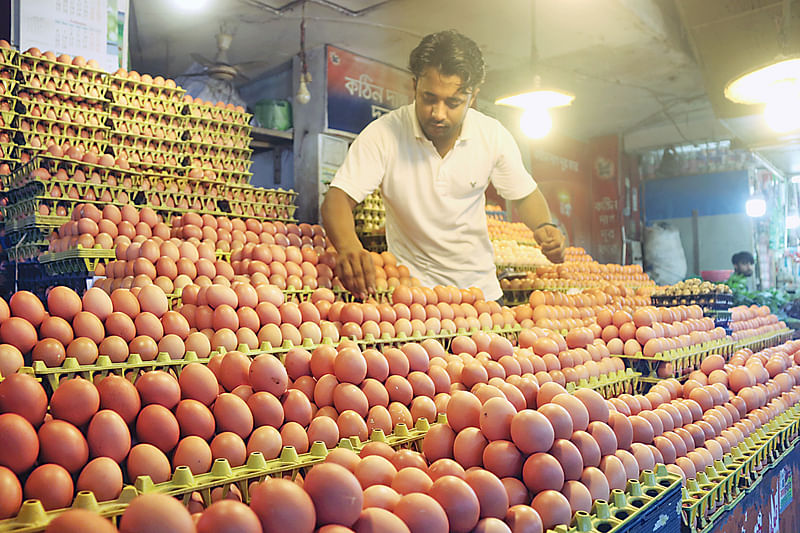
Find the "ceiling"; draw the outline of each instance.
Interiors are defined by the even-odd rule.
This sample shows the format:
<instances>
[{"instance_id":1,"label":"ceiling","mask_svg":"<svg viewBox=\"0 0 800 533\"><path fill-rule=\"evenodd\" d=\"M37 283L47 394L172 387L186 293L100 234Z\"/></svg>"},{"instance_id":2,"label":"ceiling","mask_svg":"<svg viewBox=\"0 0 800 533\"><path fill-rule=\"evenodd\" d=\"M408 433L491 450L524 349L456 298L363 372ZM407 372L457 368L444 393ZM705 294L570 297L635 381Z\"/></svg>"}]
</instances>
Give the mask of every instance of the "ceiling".
<instances>
[{"instance_id":1,"label":"ceiling","mask_svg":"<svg viewBox=\"0 0 800 533\"><path fill-rule=\"evenodd\" d=\"M330 44L398 66L406 66L409 52L425 34L452 27L473 38L483 49L489 72L481 94L488 101L532 86L533 71L541 76L543 84L560 87L577 95L573 105L555 112L555 126L563 133L581 139L612 133L622 133L628 150L679 143L736 138L744 146L760 146L765 156L776 151L777 166L786 172L800 172L800 156L792 138L777 139L766 131L758 111L726 102L722 96L723 85L736 74L772 59L780 49L781 25L776 25L788 0L494 0L306 0L305 5L307 47ZM208 5L194 13L180 10L175 0L132 0L134 16L131 41L132 64L138 70L178 76L191 66L190 52L213 58L216 51L215 36L222 21L235 27L236 33L228 55L232 62L263 61L259 69L246 72L251 79L291 59L299 50L302 0L204 0ZM800 50L800 2L795 0L785 46ZM538 61L532 64L533 34Z\"/></svg>"}]
</instances>

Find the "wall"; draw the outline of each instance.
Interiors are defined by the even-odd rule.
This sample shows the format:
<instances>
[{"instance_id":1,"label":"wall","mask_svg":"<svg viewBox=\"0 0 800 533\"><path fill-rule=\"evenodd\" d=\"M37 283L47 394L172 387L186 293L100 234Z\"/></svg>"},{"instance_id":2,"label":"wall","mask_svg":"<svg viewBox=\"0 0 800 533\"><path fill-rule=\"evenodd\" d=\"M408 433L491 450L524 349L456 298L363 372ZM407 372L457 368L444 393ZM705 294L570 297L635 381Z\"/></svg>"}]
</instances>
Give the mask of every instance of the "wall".
<instances>
[{"instance_id":1,"label":"wall","mask_svg":"<svg viewBox=\"0 0 800 533\"><path fill-rule=\"evenodd\" d=\"M687 271L690 275L705 270L726 270L732 268L730 258L734 253L744 250L752 252L752 219L745 214L744 205L749 195L747 171L737 171L645 181L643 185L643 195L645 222L648 226L660 221L667 222L678 227L687 261ZM698 220L697 236L698 240L696 247L692 220L692 212L697 210Z\"/></svg>"}]
</instances>

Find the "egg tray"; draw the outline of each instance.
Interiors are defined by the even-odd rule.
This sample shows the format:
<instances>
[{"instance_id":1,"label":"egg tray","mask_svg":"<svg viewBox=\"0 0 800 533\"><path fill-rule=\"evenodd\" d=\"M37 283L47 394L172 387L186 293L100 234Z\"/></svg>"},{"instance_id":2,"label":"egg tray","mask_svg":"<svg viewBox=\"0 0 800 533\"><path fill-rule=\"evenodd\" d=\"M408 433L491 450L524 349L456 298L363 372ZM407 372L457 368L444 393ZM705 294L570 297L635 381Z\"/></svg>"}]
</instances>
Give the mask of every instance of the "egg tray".
<instances>
[{"instance_id":1,"label":"egg tray","mask_svg":"<svg viewBox=\"0 0 800 533\"><path fill-rule=\"evenodd\" d=\"M794 330L787 328L774 332L770 332L734 342L735 347L734 351L741 349L749 349L755 352L768 348L773 347L791 340Z\"/></svg>"},{"instance_id":2,"label":"egg tray","mask_svg":"<svg viewBox=\"0 0 800 533\"><path fill-rule=\"evenodd\" d=\"M274 204L293 205L298 193L293 190L287 190L280 188L272 189L257 187L248 184L244 185L228 185L227 188L234 191L240 191L246 195L252 195L252 198L245 197L244 201L259 202L265 202Z\"/></svg>"},{"instance_id":3,"label":"egg tray","mask_svg":"<svg viewBox=\"0 0 800 533\"><path fill-rule=\"evenodd\" d=\"M174 194L187 194L199 196L209 196L218 197L224 189L224 185L213 181L195 180L185 177L167 176L154 174L152 175L142 175L138 187L141 192L169 193Z\"/></svg>"},{"instance_id":4,"label":"egg tray","mask_svg":"<svg viewBox=\"0 0 800 533\"><path fill-rule=\"evenodd\" d=\"M758 485L765 472L772 468L796 446L798 441L797 436L800 429L800 407L795 405L767 424L767 430L760 428L713 465L686 482L686 486L683 490L682 515L685 528L692 533L700 533L712 529L717 519L727 511L733 509L744 495Z\"/></svg>"},{"instance_id":5,"label":"egg tray","mask_svg":"<svg viewBox=\"0 0 800 533\"><path fill-rule=\"evenodd\" d=\"M13 48L0 48L0 65L7 67L18 68L20 64L20 55L19 51Z\"/></svg>"},{"instance_id":6,"label":"egg tray","mask_svg":"<svg viewBox=\"0 0 800 533\"><path fill-rule=\"evenodd\" d=\"M280 221L286 223L297 223L297 219L287 217L275 216L254 216L222 211L202 210L178 208L171 208L163 206L159 206L147 205L162 216L165 223L169 224L174 216L181 216L188 212L193 212L201 215L206 214L216 217L224 216L236 218L252 218L261 221ZM138 207L144 207L143 205Z\"/></svg>"},{"instance_id":7,"label":"egg tray","mask_svg":"<svg viewBox=\"0 0 800 533\"><path fill-rule=\"evenodd\" d=\"M26 218L32 216L37 213L41 214L44 206L51 212L62 206L66 209L67 212L71 212L75 205L81 203L92 203L101 207L110 204L122 206L129 202L90 200L83 198L76 198L60 197L56 198L47 196L38 196L5 206L0 207L0 213L4 213L5 220L16 220Z\"/></svg>"},{"instance_id":8,"label":"egg tray","mask_svg":"<svg viewBox=\"0 0 800 533\"><path fill-rule=\"evenodd\" d=\"M357 236L366 250L373 252L380 253L388 250L388 243L387 245L385 234L379 233L358 233Z\"/></svg>"},{"instance_id":9,"label":"egg tray","mask_svg":"<svg viewBox=\"0 0 800 533\"><path fill-rule=\"evenodd\" d=\"M108 112L107 123L113 130L122 135L137 135L129 131L134 124L141 129L142 124L149 124L151 127L155 125L171 130L177 136L176 140L181 140L184 129L183 117L171 115L164 115L154 116L155 121L149 121L150 114L141 110L130 117L119 116L114 114L114 108Z\"/></svg>"},{"instance_id":10,"label":"egg tray","mask_svg":"<svg viewBox=\"0 0 800 533\"><path fill-rule=\"evenodd\" d=\"M698 305L705 307L722 310L730 308L733 304L733 295L725 293L713 293L709 294L689 295L665 295L655 294L651 295L652 305L670 307L680 305Z\"/></svg>"},{"instance_id":11,"label":"egg tray","mask_svg":"<svg viewBox=\"0 0 800 533\"><path fill-rule=\"evenodd\" d=\"M314 290L305 286L303 289L284 289L283 292L285 301L301 302L310 301L313 294ZM354 295L349 291L342 289L333 289L336 301L352 302L357 301ZM391 296L393 292L392 288L381 291L377 291L372 297L379 303L391 303Z\"/></svg>"},{"instance_id":12,"label":"egg tray","mask_svg":"<svg viewBox=\"0 0 800 533\"><path fill-rule=\"evenodd\" d=\"M123 90L118 91L113 89L108 89L105 96L111 107L123 110L143 111L158 114L177 116L181 116L185 104L179 100L164 99L158 96L146 95L140 95ZM149 109L145 108L145 103L149 105Z\"/></svg>"},{"instance_id":13,"label":"egg tray","mask_svg":"<svg viewBox=\"0 0 800 533\"><path fill-rule=\"evenodd\" d=\"M19 134L20 139L15 139L16 145L14 154L15 158L24 161L26 160L25 154L27 154L27 161L44 151L49 144L56 144L61 146L68 142L71 146L80 147L84 152L89 151L93 151L99 154L105 153L108 144L107 141L73 137L64 135L51 135L33 134L25 135ZM34 146L32 143L33 139L39 137L40 146Z\"/></svg>"},{"instance_id":14,"label":"egg tray","mask_svg":"<svg viewBox=\"0 0 800 533\"><path fill-rule=\"evenodd\" d=\"M228 207L226 211L228 214L240 217L259 217L273 220L278 219L295 221L294 214L297 209L296 205L280 205L267 203L245 202L221 199L220 202L227 202Z\"/></svg>"},{"instance_id":15,"label":"egg tray","mask_svg":"<svg viewBox=\"0 0 800 533\"><path fill-rule=\"evenodd\" d=\"M21 231L27 229L38 229L39 231L49 233L69 221L70 217L61 217L53 215L41 215L37 213L29 217L17 220L8 221L5 226L7 232Z\"/></svg>"},{"instance_id":16,"label":"egg tray","mask_svg":"<svg viewBox=\"0 0 800 533\"><path fill-rule=\"evenodd\" d=\"M606 399L617 397L622 394L636 394L638 387L638 382L641 374L630 368L587 379L582 379L575 383L567 383L566 388L568 392L573 392L578 389L583 388L589 388L598 392Z\"/></svg>"},{"instance_id":17,"label":"egg tray","mask_svg":"<svg viewBox=\"0 0 800 533\"><path fill-rule=\"evenodd\" d=\"M33 87L23 82L18 85L17 94L22 100L26 100L28 95L40 94L48 98L58 97L63 104L73 103L77 105L82 102L101 104L105 105L107 102L106 98L86 95L79 95L72 92L68 92L57 89L51 89L44 87Z\"/></svg>"},{"instance_id":18,"label":"egg tray","mask_svg":"<svg viewBox=\"0 0 800 533\"><path fill-rule=\"evenodd\" d=\"M106 110L69 106L49 102L39 103L26 103L20 102L15 108L17 119L44 120L59 120L56 118L48 118L47 113L51 111L57 117L61 115L65 112L69 113L71 118L72 113L81 112L86 118L95 117L98 124L88 124L89 126L107 129L111 129L106 123L108 119L108 113ZM77 125L72 121L61 121L65 123L67 122L71 125ZM38 115L33 114L38 111Z\"/></svg>"},{"instance_id":19,"label":"egg tray","mask_svg":"<svg viewBox=\"0 0 800 533\"><path fill-rule=\"evenodd\" d=\"M227 172L248 173L252 163L252 159L233 159L223 156L214 157L185 154L184 161L184 166L220 171Z\"/></svg>"},{"instance_id":20,"label":"egg tray","mask_svg":"<svg viewBox=\"0 0 800 533\"><path fill-rule=\"evenodd\" d=\"M28 168L21 167L10 175L0 177L6 190L19 192L26 191L30 187L40 190L46 190L51 183L58 183L67 186L74 184L95 185L105 185L109 187L121 187L128 190L138 185L140 178L129 171L113 167L106 167L68 160L58 163L44 159L39 161L35 165L27 164ZM59 180L52 178L43 180L33 176L31 170L44 167L53 175L61 168L70 176L74 176L78 170L90 176L97 173L100 183L92 183L88 181L78 181L73 179ZM116 184L121 182L121 186Z\"/></svg>"},{"instance_id":21,"label":"egg tray","mask_svg":"<svg viewBox=\"0 0 800 533\"><path fill-rule=\"evenodd\" d=\"M182 87L178 86L172 88L160 85L156 85L121 77L112 74L108 76L108 83L110 91L125 92L135 92L139 89L152 96L157 96L161 98L181 100L186 91Z\"/></svg>"},{"instance_id":22,"label":"egg tray","mask_svg":"<svg viewBox=\"0 0 800 533\"><path fill-rule=\"evenodd\" d=\"M20 274L17 280L19 290L26 290L32 292L43 301L45 301L49 288L57 286L65 286L71 288L80 296L88 289L87 285L91 278L83 274L66 274L58 276L53 276L45 274L40 274L28 276ZM40 266L37 262L26 266Z\"/></svg>"},{"instance_id":23,"label":"egg tray","mask_svg":"<svg viewBox=\"0 0 800 533\"><path fill-rule=\"evenodd\" d=\"M11 205L33 198L54 200L59 201L63 200L76 203L86 202L97 203L114 203L121 205L129 203L129 189L125 187L105 185L93 183L55 180L30 182L24 186L7 192L7 196Z\"/></svg>"},{"instance_id":24,"label":"egg tray","mask_svg":"<svg viewBox=\"0 0 800 533\"><path fill-rule=\"evenodd\" d=\"M55 276L67 274L74 274L84 273L88 275L93 275L96 270L99 263L105 263L115 258L115 251L95 247L90 249L86 249L78 245L78 247L62 252L46 252L41 254L39 261L43 266L46 274Z\"/></svg>"},{"instance_id":25,"label":"egg tray","mask_svg":"<svg viewBox=\"0 0 800 533\"><path fill-rule=\"evenodd\" d=\"M163 151L151 151L144 149L137 149L130 147L109 145L108 152L117 159L126 159L130 165L143 164L153 167L181 167L181 157L179 154Z\"/></svg>"},{"instance_id":26,"label":"egg tray","mask_svg":"<svg viewBox=\"0 0 800 533\"><path fill-rule=\"evenodd\" d=\"M43 56L37 57L27 53L23 52L19 54L20 60L21 68L29 68L34 70L41 67L48 71L64 72L68 70L80 73L91 73L105 80L108 76L107 72L98 68L94 68L87 66L78 66L49 59Z\"/></svg>"},{"instance_id":27,"label":"egg tray","mask_svg":"<svg viewBox=\"0 0 800 533\"><path fill-rule=\"evenodd\" d=\"M141 205L147 205L155 209L173 209L190 210L200 212L214 212L219 211L217 199L213 197L188 194L180 192L176 193L170 192L161 192L150 190L148 191L140 191L136 193L137 202Z\"/></svg>"},{"instance_id":28,"label":"egg tray","mask_svg":"<svg viewBox=\"0 0 800 533\"><path fill-rule=\"evenodd\" d=\"M252 126L248 125L229 123L209 123L205 122L198 124L196 119L184 116L185 121L184 136L184 140L191 140L198 133L201 137L211 131L231 138L234 140L241 140L248 148L252 140Z\"/></svg>"},{"instance_id":29,"label":"egg tray","mask_svg":"<svg viewBox=\"0 0 800 533\"><path fill-rule=\"evenodd\" d=\"M187 102L184 106L183 111L185 115L190 116L201 121L229 123L244 125L248 124L253 115L245 112L239 112L214 105L204 104L199 104L192 102ZM203 116L207 111L210 115L210 117Z\"/></svg>"},{"instance_id":30,"label":"egg tray","mask_svg":"<svg viewBox=\"0 0 800 533\"><path fill-rule=\"evenodd\" d=\"M590 513L583 511L576 512L569 526L563 525L545 531L548 533L640 533L644 531L657 531L661 533L680 533L680 516L679 512L681 492L681 476L670 473L663 464L657 464L654 470L643 470L638 479L628 480L625 491L615 489L611 491L609 500L599 499L595 500Z\"/></svg>"},{"instance_id":31,"label":"egg tray","mask_svg":"<svg viewBox=\"0 0 800 533\"><path fill-rule=\"evenodd\" d=\"M62 75L51 72L46 74L20 69L17 78L22 86L34 91L57 92L69 94L75 97L101 101L106 101L104 94L106 89L103 80L99 81L90 78L86 79L76 78L70 79ZM93 90L97 95L88 94Z\"/></svg>"},{"instance_id":32,"label":"egg tray","mask_svg":"<svg viewBox=\"0 0 800 533\"><path fill-rule=\"evenodd\" d=\"M183 141L183 153L191 157L197 157L222 160L228 160L232 159L241 160L249 160L253 152L252 149L245 147L223 146L219 145L198 145L195 143Z\"/></svg>"},{"instance_id":33,"label":"egg tray","mask_svg":"<svg viewBox=\"0 0 800 533\"><path fill-rule=\"evenodd\" d=\"M187 506L194 491L199 493L205 506L211 504L211 491L216 488L223 488L223 499L233 486L237 487L246 503L250 501L249 487L253 482L276 476L295 478L298 473L304 473L316 464L323 462L328 453L324 443L317 441L310 446L308 453L298 454L292 446L283 447L279 458L266 460L260 452L252 452L244 465L232 468L225 458L215 460L210 471L204 474L193 475L187 466L180 466L176 468L170 481L154 484L149 476L141 476L135 480L133 485L125 485L119 497L113 501L98 502L91 491L79 491L70 508L45 511L39 500L25 500L16 517L0 521L0 531L10 533L43 533L50 521L71 508L87 509L116 523L133 499L140 494L158 493L174 496ZM396 449L412 447L418 447L431 425L424 419L419 419L413 428L408 428L403 424L398 424L391 435L384 435L380 429L373 431L368 442L384 442ZM359 452L365 444L356 437L342 438L338 447Z\"/></svg>"},{"instance_id":34,"label":"egg tray","mask_svg":"<svg viewBox=\"0 0 800 533\"><path fill-rule=\"evenodd\" d=\"M4 250L9 260L13 262L23 262L35 260L40 257L42 253L46 252L49 245L48 241L37 241L8 247Z\"/></svg>"},{"instance_id":35,"label":"egg tray","mask_svg":"<svg viewBox=\"0 0 800 533\"><path fill-rule=\"evenodd\" d=\"M89 133L94 140L106 140L111 129L102 124L95 125L83 124L78 124L74 122L61 120L60 118L36 117L21 115L17 115L15 122L15 126L20 134L63 135L68 135L64 131L73 130L75 133L71 136L87 139L79 135L84 132ZM97 139L97 135L102 133L104 139Z\"/></svg>"}]
</instances>

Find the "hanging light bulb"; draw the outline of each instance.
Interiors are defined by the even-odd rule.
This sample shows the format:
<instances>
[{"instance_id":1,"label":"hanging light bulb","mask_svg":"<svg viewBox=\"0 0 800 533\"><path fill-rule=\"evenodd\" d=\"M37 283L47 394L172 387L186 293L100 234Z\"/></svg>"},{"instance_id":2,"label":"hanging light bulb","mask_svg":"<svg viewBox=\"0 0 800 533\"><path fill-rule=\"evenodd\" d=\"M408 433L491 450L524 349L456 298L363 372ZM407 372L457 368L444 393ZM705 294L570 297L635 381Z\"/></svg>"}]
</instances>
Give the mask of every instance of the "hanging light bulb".
<instances>
[{"instance_id":1,"label":"hanging light bulb","mask_svg":"<svg viewBox=\"0 0 800 533\"><path fill-rule=\"evenodd\" d=\"M747 216L754 218L758 218L765 215L767 209L766 202L761 195L753 195L746 201L745 208Z\"/></svg>"},{"instance_id":2,"label":"hanging light bulb","mask_svg":"<svg viewBox=\"0 0 800 533\"><path fill-rule=\"evenodd\" d=\"M299 85L297 93L295 97L297 103L302 104L306 104L310 101L311 97L308 87L307 82L311 81L309 73L302 73L301 76Z\"/></svg>"},{"instance_id":3,"label":"hanging light bulb","mask_svg":"<svg viewBox=\"0 0 800 533\"><path fill-rule=\"evenodd\" d=\"M770 128L779 133L787 133L794 130L800 129L800 81L794 80L783 82L778 89L774 90L772 95L765 106L764 115L766 121Z\"/></svg>"},{"instance_id":4,"label":"hanging light bulb","mask_svg":"<svg viewBox=\"0 0 800 533\"><path fill-rule=\"evenodd\" d=\"M552 128L552 119L547 109L543 107L532 107L525 110L522 114L520 120L520 126L523 133L529 137L535 139L539 139L544 137L549 133Z\"/></svg>"},{"instance_id":5,"label":"hanging light bulb","mask_svg":"<svg viewBox=\"0 0 800 533\"><path fill-rule=\"evenodd\" d=\"M791 230L800 227L800 215L797 214L797 211L786 216L785 224L787 229Z\"/></svg>"}]
</instances>

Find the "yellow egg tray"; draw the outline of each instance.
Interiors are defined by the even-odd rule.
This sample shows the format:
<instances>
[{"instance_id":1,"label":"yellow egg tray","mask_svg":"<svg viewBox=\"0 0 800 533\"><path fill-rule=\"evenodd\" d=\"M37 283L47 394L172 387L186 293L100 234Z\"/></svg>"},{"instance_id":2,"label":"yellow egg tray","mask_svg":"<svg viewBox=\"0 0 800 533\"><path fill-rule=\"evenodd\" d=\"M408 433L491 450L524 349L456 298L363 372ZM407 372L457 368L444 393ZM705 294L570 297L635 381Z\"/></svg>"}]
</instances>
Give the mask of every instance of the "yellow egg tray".
<instances>
[{"instance_id":1,"label":"yellow egg tray","mask_svg":"<svg viewBox=\"0 0 800 533\"><path fill-rule=\"evenodd\" d=\"M46 252L41 254L39 261L44 267L46 273L53 276L74 273L85 273L90 275L94 273L99 263L105 263L115 258L115 251L101 248L98 245L90 249L86 249L78 245L78 247L62 252Z\"/></svg>"},{"instance_id":2,"label":"yellow egg tray","mask_svg":"<svg viewBox=\"0 0 800 533\"><path fill-rule=\"evenodd\" d=\"M722 461L717 461L704 472L698 473L694 479L688 479L683 490L682 513L684 528L693 533L707 532L716 524L716 520L727 511L733 509L745 494L757 486L766 472L780 462L797 444L800 431L800 407L796 404L750 436L724 456Z\"/></svg>"},{"instance_id":3,"label":"yellow egg tray","mask_svg":"<svg viewBox=\"0 0 800 533\"><path fill-rule=\"evenodd\" d=\"M15 122L18 131L24 134L31 133L50 135L66 135L64 131L71 130L75 132L74 136L79 137L82 132L91 132L93 140L105 140L110 131L109 127L103 124L94 125L84 124L79 124L69 121L65 121L60 118L51 118L43 116L39 117L35 117L28 115L17 115ZM98 133L102 133L104 139L97 139Z\"/></svg>"},{"instance_id":4,"label":"yellow egg tray","mask_svg":"<svg viewBox=\"0 0 800 533\"><path fill-rule=\"evenodd\" d=\"M235 191L241 191L245 196L244 200L254 202L265 202L275 204L280 204L289 205L293 203L298 193L290 189L288 190L280 188L274 189L269 189L257 187L248 184L240 185L228 184L227 189Z\"/></svg>"},{"instance_id":5,"label":"yellow egg tray","mask_svg":"<svg viewBox=\"0 0 800 533\"><path fill-rule=\"evenodd\" d=\"M231 159L224 156L211 157L209 156L203 156L196 154L185 154L186 166L196 167L206 169L215 170L214 163L224 170L222 171L230 172L247 173L252 163L251 159Z\"/></svg>"},{"instance_id":6,"label":"yellow egg tray","mask_svg":"<svg viewBox=\"0 0 800 533\"><path fill-rule=\"evenodd\" d=\"M301 289L286 289L282 291L286 301L302 302L311 300L314 290L307 287ZM342 289L332 289L336 300L347 302L352 302L356 301L355 296L349 291ZM373 297L377 303L391 303L391 296L393 292L392 288L381 291L377 291Z\"/></svg>"},{"instance_id":7,"label":"yellow egg tray","mask_svg":"<svg viewBox=\"0 0 800 533\"><path fill-rule=\"evenodd\" d=\"M20 64L20 55L18 50L11 48L0 48L0 64L7 68L18 68Z\"/></svg>"},{"instance_id":8,"label":"yellow egg tray","mask_svg":"<svg viewBox=\"0 0 800 533\"><path fill-rule=\"evenodd\" d=\"M190 194L202 196L207 195L215 197L219 197L225 189L225 185L214 181L196 180L186 177L181 177L158 175L142 175L140 183L138 187L141 192L145 193L149 192L162 193L175 193Z\"/></svg>"},{"instance_id":9,"label":"yellow egg tray","mask_svg":"<svg viewBox=\"0 0 800 533\"><path fill-rule=\"evenodd\" d=\"M139 494L157 493L171 495L188 505L193 493L199 493L205 505L211 504L211 491L216 488L222 488L224 498L235 485L241 494L244 502L250 502L249 487L253 482L276 476L293 478L300 473L304 473L316 464L323 462L328 453L324 443L314 442L307 453L298 454L292 446L283 447L279 458L266 460L260 452L251 453L244 465L232 468L226 459L216 459L208 473L195 475L185 466L179 466L175 470L170 481L154 484L148 476L141 476L131 485L125 485L118 499L98 503L92 492L79 491L70 508L87 509L116 523L131 501ZM43 533L50 522L68 509L45 511L39 500L26 500L15 518L0 520L0 533ZM423 417L417 421L414 428L408 428L403 424L398 424L392 434L387 436L380 430L373 431L369 441L385 442L396 449L405 448L417 448L431 426ZM356 437L342 438L338 446L358 452L366 444ZM444 423L442 418L435 423Z\"/></svg>"},{"instance_id":10,"label":"yellow egg tray","mask_svg":"<svg viewBox=\"0 0 800 533\"><path fill-rule=\"evenodd\" d=\"M578 389L583 388L589 388L598 392L606 399L617 397L622 394L636 394L638 390L638 384L641 374L630 368L586 379L582 379L575 383L567 383L566 388L568 392L573 392Z\"/></svg>"},{"instance_id":11,"label":"yellow egg tray","mask_svg":"<svg viewBox=\"0 0 800 533\"><path fill-rule=\"evenodd\" d=\"M169 224L173 217L182 215L188 212L196 213L201 215L206 214L217 217L223 216L231 218L252 218L261 221L280 221L286 223L292 222L296 223L298 221L293 218L277 216L254 216L230 212L214 211L207 210L199 211L195 209L173 208L162 206L147 205L163 217L165 223ZM146 206L141 204L140 208Z\"/></svg>"},{"instance_id":12,"label":"yellow egg tray","mask_svg":"<svg viewBox=\"0 0 800 533\"><path fill-rule=\"evenodd\" d=\"M105 70L92 68L88 66L76 66L71 64L64 63L49 59L43 56L36 57L24 52L19 54L20 58L20 65L22 70L36 70L42 67L47 72L53 71L61 73L71 71L80 74L90 74L105 80L108 75Z\"/></svg>"},{"instance_id":13,"label":"yellow egg tray","mask_svg":"<svg viewBox=\"0 0 800 533\"><path fill-rule=\"evenodd\" d=\"M179 149L172 148L168 150L158 150L142 149L129 146L116 145L113 143L109 143L108 151L116 158L124 159L128 161L129 165L143 164L155 166L168 167L181 167L182 156Z\"/></svg>"},{"instance_id":14,"label":"yellow egg tray","mask_svg":"<svg viewBox=\"0 0 800 533\"><path fill-rule=\"evenodd\" d=\"M127 91L116 91L113 89L109 89L106 96L111 106L119 110L127 110L151 113L155 115L169 115L174 116L181 115L185 104L181 101L164 99L159 96L141 95L137 95Z\"/></svg>"},{"instance_id":15,"label":"yellow egg tray","mask_svg":"<svg viewBox=\"0 0 800 533\"><path fill-rule=\"evenodd\" d=\"M103 97L99 96L79 95L72 92L68 92L58 89L50 89L46 87L34 87L24 83L19 83L17 93L24 101L22 93L47 95L48 98L56 97L60 98L62 103L66 105L70 102L77 106L80 102L98 103L105 103L108 101Z\"/></svg>"},{"instance_id":16,"label":"yellow egg tray","mask_svg":"<svg viewBox=\"0 0 800 533\"><path fill-rule=\"evenodd\" d=\"M730 339L712 341L686 348L659 353L652 357L646 356L640 353L633 355L612 354L612 356L624 359L628 366L641 373L640 383L645 384L651 384L663 379L674 377L674 378L681 379L693 370L697 369L705 358L711 354L720 354L726 358L735 351L734 346ZM673 372L668 375L658 376L658 370L661 365L666 363L673 364Z\"/></svg>"},{"instance_id":17,"label":"yellow egg tray","mask_svg":"<svg viewBox=\"0 0 800 533\"><path fill-rule=\"evenodd\" d=\"M141 89L146 95L157 96L161 98L176 99L181 100L186 91L182 87L178 86L171 88L128 79L111 74L108 78L109 91L114 92L135 93Z\"/></svg>"},{"instance_id":18,"label":"yellow egg tray","mask_svg":"<svg viewBox=\"0 0 800 533\"><path fill-rule=\"evenodd\" d=\"M129 118L116 114L116 109L107 110L109 124L114 130L121 134L129 134L132 126L135 125L140 128L144 124L157 125L172 130L180 140L184 130L184 117L177 115L155 114L141 110L131 111L134 116ZM152 116L156 119L153 123L147 120Z\"/></svg>"},{"instance_id":19,"label":"yellow egg tray","mask_svg":"<svg viewBox=\"0 0 800 533\"><path fill-rule=\"evenodd\" d=\"M662 530L672 532L679 530L675 525L680 519L678 511L681 493L680 488L681 480L680 476L670 473L663 464L657 464L654 470L644 470L637 479L628 480L625 491L615 489L610 492L609 500L598 499L594 501L590 513L579 511L575 513L569 526L563 525L547 530L547 533L637 533Z\"/></svg>"},{"instance_id":20,"label":"yellow egg tray","mask_svg":"<svg viewBox=\"0 0 800 533\"><path fill-rule=\"evenodd\" d=\"M80 78L68 78L64 74L53 71L47 73L43 73L24 69L20 69L19 73L19 78L22 84L30 88L36 88L35 84L39 84L38 89L54 90L72 94L79 97L86 96L93 100L105 100L103 95L106 89L105 82L102 78L98 77L96 72L92 71L91 77L84 73ZM88 91L93 88L98 96L88 96ZM46 86L51 83L51 87Z\"/></svg>"},{"instance_id":21,"label":"yellow egg tray","mask_svg":"<svg viewBox=\"0 0 800 533\"><path fill-rule=\"evenodd\" d=\"M189 141L183 141L183 152L187 157L204 158L204 160L227 160L232 159L249 160L252 154L253 150L247 147L224 146L213 144L200 144Z\"/></svg>"},{"instance_id":22,"label":"yellow egg tray","mask_svg":"<svg viewBox=\"0 0 800 533\"><path fill-rule=\"evenodd\" d=\"M183 110L184 114L194 118L201 122L214 122L229 123L247 125L252 117L251 113L239 112L225 108L212 105L191 102L185 104ZM211 116L209 117L202 116L207 113Z\"/></svg>"},{"instance_id":23,"label":"yellow egg tray","mask_svg":"<svg viewBox=\"0 0 800 533\"><path fill-rule=\"evenodd\" d=\"M297 208L295 205L275 204L252 202L245 202L233 200L225 200L228 204L229 215L240 217L254 217L270 219L275 219L295 221L294 214Z\"/></svg>"},{"instance_id":24,"label":"yellow egg tray","mask_svg":"<svg viewBox=\"0 0 800 533\"><path fill-rule=\"evenodd\" d=\"M46 251L49 244L47 241L36 241L28 243L15 245L5 249L6 255L10 261L19 262L23 262L37 258Z\"/></svg>"},{"instance_id":25,"label":"yellow egg tray","mask_svg":"<svg viewBox=\"0 0 800 533\"><path fill-rule=\"evenodd\" d=\"M37 213L29 217L21 219L8 221L5 226L7 232L18 231L31 228L45 228L49 231L59 227L69 221L71 219L66 216L62 217L53 215L41 215Z\"/></svg>"},{"instance_id":26,"label":"yellow egg tray","mask_svg":"<svg viewBox=\"0 0 800 533\"><path fill-rule=\"evenodd\" d=\"M185 140L189 140L193 138L195 134L200 134L201 137L211 131L231 137L235 140L240 140L249 145L252 139L251 136L252 127L248 124L241 124L218 122L209 122L198 119L192 117L184 116L185 120L185 131L184 129Z\"/></svg>"},{"instance_id":27,"label":"yellow egg tray","mask_svg":"<svg viewBox=\"0 0 800 533\"><path fill-rule=\"evenodd\" d=\"M86 117L96 117L97 125L87 124L90 126L107 128L106 123L109 116L107 110L99 109L69 106L62 105L58 103L46 102L30 102L24 103L20 101L15 110L16 116L20 118L37 119L48 119L47 113L51 111L55 118L50 118L50 120L55 120L64 112L71 113L81 113ZM38 109L39 115L33 115L35 109ZM70 120L70 125L74 124Z\"/></svg>"},{"instance_id":28,"label":"yellow egg tray","mask_svg":"<svg viewBox=\"0 0 800 533\"><path fill-rule=\"evenodd\" d=\"M93 151L99 154L104 153L109 143L104 140L99 141L92 139L78 138L65 135L47 135L28 132L27 134L18 134L15 140L18 159L22 159L21 152L25 152L31 155L44 151L45 147L50 144L55 144L62 145L67 141L70 145L77 146L85 151ZM34 146L32 142L34 138L38 138L42 146Z\"/></svg>"},{"instance_id":29,"label":"yellow egg tray","mask_svg":"<svg viewBox=\"0 0 800 533\"><path fill-rule=\"evenodd\" d=\"M94 203L114 203L118 205L124 205L130 202L129 188L83 182L52 180L41 182L30 182L25 186L9 191L8 197L10 202L9 207L20 202L34 198L45 200L65 201L73 203L89 202Z\"/></svg>"}]
</instances>

